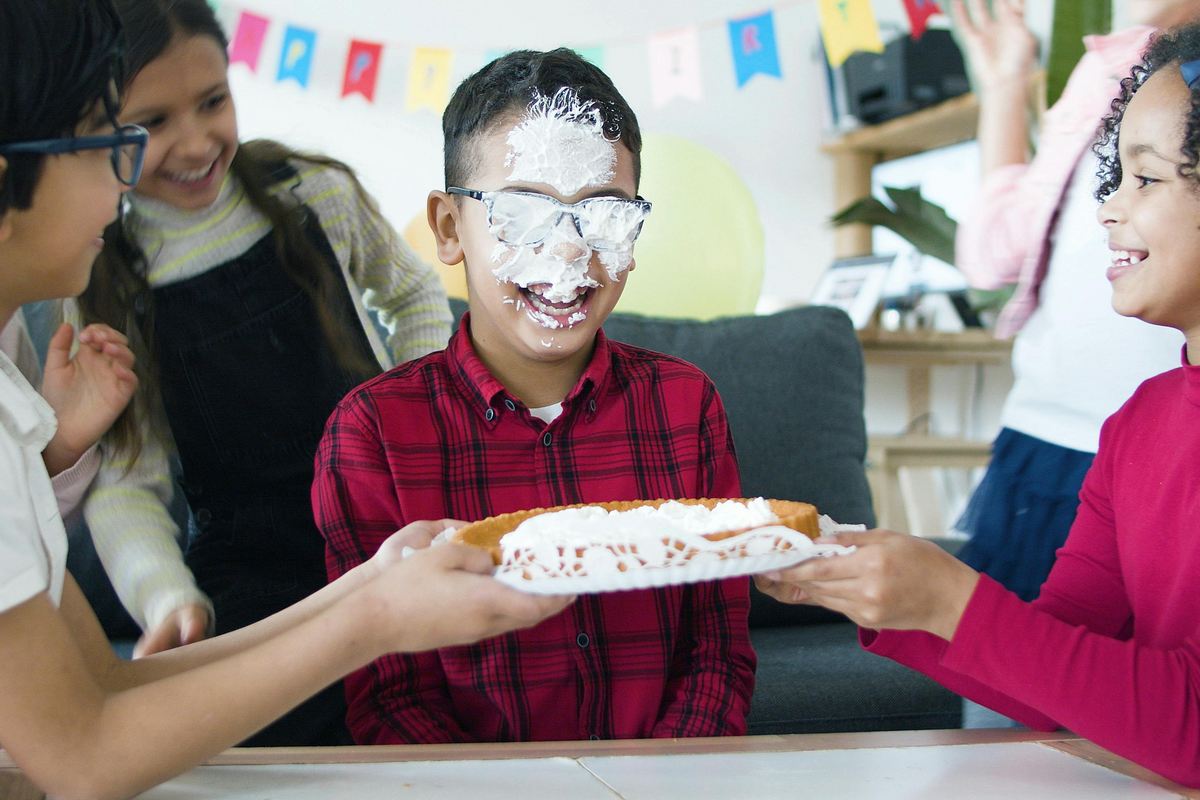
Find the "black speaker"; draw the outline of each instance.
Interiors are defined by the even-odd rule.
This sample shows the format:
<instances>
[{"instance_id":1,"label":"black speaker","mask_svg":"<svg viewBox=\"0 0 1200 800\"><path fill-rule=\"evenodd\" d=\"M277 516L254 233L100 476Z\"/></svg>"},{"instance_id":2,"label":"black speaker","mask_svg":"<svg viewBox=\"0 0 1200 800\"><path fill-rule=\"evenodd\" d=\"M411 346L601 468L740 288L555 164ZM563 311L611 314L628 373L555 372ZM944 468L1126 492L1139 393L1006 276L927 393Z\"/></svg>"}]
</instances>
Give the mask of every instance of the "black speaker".
<instances>
[{"instance_id":1,"label":"black speaker","mask_svg":"<svg viewBox=\"0 0 1200 800\"><path fill-rule=\"evenodd\" d=\"M883 53L856 52L847 58L842 68L849 112L865 124L872 124L903 115L968 91L969 85L961 53L948 30L929 29L917 41L906 35L888 42Z\"/></svg>"}]
</instances>

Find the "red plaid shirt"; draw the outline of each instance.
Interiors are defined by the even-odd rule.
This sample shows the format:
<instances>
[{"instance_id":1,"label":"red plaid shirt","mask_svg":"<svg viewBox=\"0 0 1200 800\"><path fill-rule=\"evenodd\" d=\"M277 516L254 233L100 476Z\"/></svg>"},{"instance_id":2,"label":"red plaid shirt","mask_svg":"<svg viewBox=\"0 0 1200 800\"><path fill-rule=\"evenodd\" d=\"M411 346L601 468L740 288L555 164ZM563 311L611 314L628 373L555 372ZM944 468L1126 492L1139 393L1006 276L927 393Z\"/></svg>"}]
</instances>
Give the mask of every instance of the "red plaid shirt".
<instances>
[{"instance_id":1,"label":"red plaid shirt","mask_svg":"<svg viewBox=\"0 0 1200 800\"><path fill-rule=\"evenodd\" d=\"M389 534L412 520L449 517L471 520L525 508L613 500L740 495L733 443L721 402L711 381L695 367L670 357L608 340L599 332L592 361L563 403L563 413L548 425L536 418L491 375L472 348L465 319L446 350L400 366L362 385L339 404L329 421L318 451L312 496L317 523L327 541L327 572L332 580L370 557ZM416 654L386 656L346 678L348 725L357 742L366 744L742 735L754 681L755 657L748 638L748 581L742 578L677 587L582 596L570 608L534 627L467 646Z\"/></svg>"}]
</instances>

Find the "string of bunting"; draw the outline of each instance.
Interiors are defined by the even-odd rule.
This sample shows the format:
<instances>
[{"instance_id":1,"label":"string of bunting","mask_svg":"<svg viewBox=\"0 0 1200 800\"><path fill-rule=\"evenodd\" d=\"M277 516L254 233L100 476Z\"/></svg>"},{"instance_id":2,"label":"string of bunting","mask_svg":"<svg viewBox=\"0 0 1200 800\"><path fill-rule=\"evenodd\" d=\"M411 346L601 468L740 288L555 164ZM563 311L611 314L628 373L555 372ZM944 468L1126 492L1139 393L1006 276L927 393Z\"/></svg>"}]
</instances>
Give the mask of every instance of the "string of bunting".
<instances>
[{"instance_id":1,"label":"string of bunting","mask_svg":"<svg viewBox=\"0 0 1200 800\"><path fill-rule=\"evenodd\" d=\"M242 63L253 73L273 71L275 82L293 81L304 89L309 88L318 47L344 47L346 55L342 63L340 97L359 95L371 103L375 101L385 48L411 52L405 99L405 111L429 108L439 114L449 99L455 52L448 48L379 41L315 29L284 20L278 20L237 4L208 0L233 30L229 47L230 65ZM737 88L742 88L756 75L783 79L775 28L776 12L796 6L810 4L812 0L786 0L759 14L703 23L631 39L629 43L644 42L647 49L652 103L658 108L678 98L700 103L704 96L700 42L700 29L722 25L726 28ZM880 52L884 49L870 0L816 0L825 52L832 68L839 66L852 51ZM924 31L928 17L941 11L935 0L903 0L916 39ZM619 42L610 41L606 45L574 48L602 69L607 49ZM283 25L278 55L263 53L270 28ZM487 50L481 65L506 52L500 49Z\"/></svg>"}]
</instances>

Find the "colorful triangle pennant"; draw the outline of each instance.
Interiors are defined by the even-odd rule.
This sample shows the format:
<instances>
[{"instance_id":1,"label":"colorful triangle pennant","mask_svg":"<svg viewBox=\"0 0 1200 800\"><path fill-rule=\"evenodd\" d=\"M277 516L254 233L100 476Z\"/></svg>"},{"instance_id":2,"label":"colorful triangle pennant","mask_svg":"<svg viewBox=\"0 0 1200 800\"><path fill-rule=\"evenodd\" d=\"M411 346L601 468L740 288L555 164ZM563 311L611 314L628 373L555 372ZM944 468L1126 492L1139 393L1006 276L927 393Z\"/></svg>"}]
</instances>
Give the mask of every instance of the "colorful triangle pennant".
<instances>
[{"instance_id":1,"label":"colorful triangle pennant","mask_svg":"<svg viewBox=\"0 0 1200 800\"><path fill-rule=\"evenodd\" d=\"M295 80L301 87L307 88L311 72L315 52L317 32L289 24L285 30L276 79L279 83L289 79Z\"/></svg>"},{"instance_id":2,"label":"colorful triangle pennant","mask_svg":"<svg viewBox=\"0 0 1200 800\"><path fill-rule=\"evenodd\" d=\"M350 42L345 65L341 95L345 97L355 93L360 94L370 102L374 100L383 48L382 44L354 39Z\"/></svg>"},{"instance_id":3,"label":"colorful triangle pennant","mask_svg":"<svg viewBox=\"0 0 1200 800\"><path fill-rule=\"evenodd\" d=\"M239 16L234 36L229 47L229 64L245 63L252 72L256 72L259 58L269 22L268 18L242 10Z\"/></svg>"},{"instance_id":4,"label":"colorful triangle pennant","mask_svg":"<svg viewBox=\"0 0 1200 800\"><path fill-rule=\"evenodd\" d=\"M676 97L699 102L703 97L699 32L694 26L677 31L653 36L648 40L648 51L652 99L654 107L662 107Z\"/></svg>"},{"instance_id":5,"label":"colorful triangle pennant","mask_svg":"<svg viewBox=\"0 0 1200 800\"><path fill-rule=\"evenodd\" d=\"M927 27L928 19L933 15L943 13L936 0L904 0L904 4L910 20L911 34L912 39L920 39Z\"/></svg>"},{"instance_id":6,"label":"colorful triangle pennant","mask_svg":"<svg viewBox=\"0 0 1200 800\"><path fill-rule=\"evenodd\" d=\"M416 48L413 53L409 74L406 110L416 110L426 108L440 114L444 109L449 98L452 61L452 53L449 49L431 48Z\"/></svg>"},{"instance_id":7,"label":"colorful triangle pennant","mask_svg":"<svg viewBox=\"0 0 1200 800\"><path fill-rule=\"evenodd\" d=\"M884 49L870 0L819 0L819 21L824 45L831 67L838 68L852 52L859 51L881 53Z\"/></svg>"},{"instance_id":8,"label":"colorful triangle pennant","mask_svg":"<svg viewBox=\"0 0 1200 800\"><path fill-rule=\"evenodd\" d=\"M728 21L728 29L732 49L738 88L742 87L753 77L758 74L782 78L774 29L773 12L768 11L757 16Z\"/></svg>"}]
</instances>

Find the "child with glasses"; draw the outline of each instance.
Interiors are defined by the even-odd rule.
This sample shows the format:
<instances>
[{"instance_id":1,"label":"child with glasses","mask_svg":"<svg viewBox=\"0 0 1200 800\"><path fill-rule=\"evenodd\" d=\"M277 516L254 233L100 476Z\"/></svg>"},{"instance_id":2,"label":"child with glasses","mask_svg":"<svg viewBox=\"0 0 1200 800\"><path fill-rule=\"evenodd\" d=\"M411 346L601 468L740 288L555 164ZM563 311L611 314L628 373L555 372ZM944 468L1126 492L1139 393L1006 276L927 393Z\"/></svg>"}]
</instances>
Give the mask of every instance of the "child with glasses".
<instances>
[{"instance_id":1,"label":"child with glasses","mask_svg":"<svg viewBox=\"0 0 1200 800\"><path fill-rule=\"evenodd\" d=\"M1039 730L1066 729L1183 784L1200 787L1200 642L1195 580L1200 571L1200 545L1196 525L1200 502L1195 471L1200 460L1200 146L1200 24L1165 31L1151 42L1141 61L1123 81L1099 134L1099 213L1110 255L1106 272L1116 313L1183 333L1182 366L1146 380L1102 428L1098 453L1082 485L1078 514L1038 599L1028 602L924 540L887 531L839 535L836 541L858 547L853 554L757 578L760 588L785 601L817 603L845 614L864 627L859 636L865 648L924 672L956 691Z\"/></svg>"},{"instance_id":2,"label":"child with glasses","mask_svg":"<svg viewBox=\"0 0 1200 800\"><path fill-rule=\"evenodd\" d=\"M428 216L443 263L464 263L470 306L446 350L400 366L361 386L337 406L320 446L312 499L318 524L326 539L329 576L336 579L374 553L391 530L415 520L449 517L467 521L520 509L578 502L740 495L731 431L713 384L696 368L677 359L612 341L600 330L634 271L633 247L651 205L637 196L641 138L636 116L605 74L568 49L549 52L517 51L492 62L458 86L443 116L446 189L429 195ZM346 679L349 727L358 743L560 740L731 735L744 733L756 662L747 631L748 582L733 580L581 597L570 610L520 634L421 654L388 656Z\"/></svg>"},{"instance_id":3,"label":"child with glasses","mask_svg":"<svg viewBox=\"0 0 1200 800\"><path fill-rule=\"evenodd\" d=\"M494 635L517 625L528 625L562 609L566 601L519 593L486 576L492 565L487 555L467 547L443 546L400 559L402 548L427 543L436 524L422 523L396 535L359 569L280 614L241 631L131 662L117 660L76 582L64 571L66 540L49 473L59 469L47 447L56 440L56 413L68 410L38 396L5 356L0 355L0 738L5 752L40 788L56 797L131 797L235 743L346 672L388 652L424 650ZM0 70L0 327L9 322L21 304L78 294L87 284L104 228L115 218L120 195L137 176L109 157L114 146L88 137L120 136L102 101L116 77L113 58L121 43L119 22L108 0L8 0L0 5L0 54L21 53ZM92 386L83 405L101 428L121 410L133 390L126 352L82 344L66 387ZM29 146L56 140L53 151ZM60 367L48 362L48 381Z\"/></svg>"},{"instance_id":4,"label":"child with glasses","mask_svg":"<svg viewBox=\"0 0 1200 800\"><path fill-rule=\"evenodd\" d=\"M47 342L44 367L27 330L22 310L17 308L0 328L0 351L27 382L38 387L43 398L54 411L57 426L42 455L62 518L74 514L101 466L98 441L132 398L137 382L132 370L134 358L126 337L104 324L86 326L76 338L72 326L63 322ZM147 136L145 130L130 126L111 133L67 136L0 143L0 158L7 159L13 173L20 174L40 156L77 154L93 163L107 155L113 175L125 186L133 185L140 173ZM115 207L89 210L112 218ZM102 128L112 128L108 118L96 120Z\"/></svg>"},{"instance_id":5,"label":"child with glasses","mask_svg":"<svg viewBox=\"0 0 1200 800\"><path fill-rule=\"evenodd\" d=\"M386 223L349 168L327 157L300 154L272 141L239 142L234 102L227 81L227 40L206 0L116 0L126 31L126 75L120 121L149 131L144 170L127 199L127 212L108 230L90 289L79 299L84 321L106 322L131 336L140 368L139 398L104 441L104 463L83 512L105 569L125 606L146 632L136 652L145 654L247 625L295 602L324 585L323 543L314 525L309 497L313 456L327 416L344 393L382 369L440 348L449 336L451 318L441 283ZM346 741L341 687L336 686L247 744L332 744ZM182 557L169 507L174 485L169 464L176 458L193 525ZM388 331L385 344L372 321L372 313Z\"/></svg>"}]
</instances>

